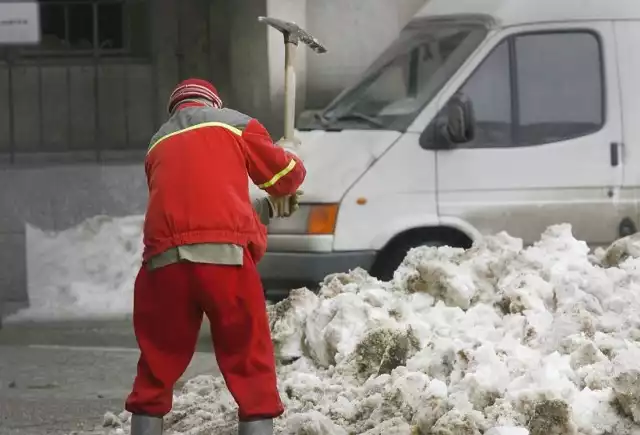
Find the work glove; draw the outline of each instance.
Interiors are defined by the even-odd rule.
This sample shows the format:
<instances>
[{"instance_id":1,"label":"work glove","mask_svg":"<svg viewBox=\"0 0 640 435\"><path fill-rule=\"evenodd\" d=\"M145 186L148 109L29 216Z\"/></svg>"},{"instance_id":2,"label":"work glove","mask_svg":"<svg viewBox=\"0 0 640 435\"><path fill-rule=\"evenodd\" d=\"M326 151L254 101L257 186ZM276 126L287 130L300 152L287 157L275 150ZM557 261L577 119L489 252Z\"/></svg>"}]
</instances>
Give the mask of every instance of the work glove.
<instances>
[{"instance_id":1,"label":"work glove","mask_svg":"<svg viewBox=\"0 0 640 435\"><path fill-rule=\"evenodd\" d=\"M299 209L299 204L300 198L303 194L303 190L298 190L295 194L278 197L270 196L267 197L270 206L271 212L271 218L290 217L293 213Z\"/></svg>"},{"instance_id":2,"label":"work glove","mask_svg":"<svg viewBox=\"0 0 640 435\"><path fill-rule=\"evenodd\" d=\"M292 152L293 154L297 154L297 153L300 148L301 144L301 140L296 137L291 138L293 139L288 139L282 138L276 142L276 145L281 147L288 151Z\"/></svg>"}]
</instances>

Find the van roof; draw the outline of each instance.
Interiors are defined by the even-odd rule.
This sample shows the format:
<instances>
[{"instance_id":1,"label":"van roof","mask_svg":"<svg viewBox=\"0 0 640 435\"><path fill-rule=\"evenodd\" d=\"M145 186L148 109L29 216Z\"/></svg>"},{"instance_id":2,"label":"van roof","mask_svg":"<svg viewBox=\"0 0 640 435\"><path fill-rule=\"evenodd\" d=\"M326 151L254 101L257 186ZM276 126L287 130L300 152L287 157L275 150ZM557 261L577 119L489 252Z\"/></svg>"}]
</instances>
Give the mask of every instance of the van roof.
<instances>
[{"instance_id":1,"label":"van roof","mask_svg":"<svg viewBox=\"0 0 640 435\"><path fill-rule=\"evenodd\" d=\"M503 27L521 24L564 21L603 20L629 20L640 19L640 0L454 0L428 0L427 4L416 14L416 18L447 16L458 14L480 14L490 16L494 19L497 25Z\"/></svg>"}]
</instances>

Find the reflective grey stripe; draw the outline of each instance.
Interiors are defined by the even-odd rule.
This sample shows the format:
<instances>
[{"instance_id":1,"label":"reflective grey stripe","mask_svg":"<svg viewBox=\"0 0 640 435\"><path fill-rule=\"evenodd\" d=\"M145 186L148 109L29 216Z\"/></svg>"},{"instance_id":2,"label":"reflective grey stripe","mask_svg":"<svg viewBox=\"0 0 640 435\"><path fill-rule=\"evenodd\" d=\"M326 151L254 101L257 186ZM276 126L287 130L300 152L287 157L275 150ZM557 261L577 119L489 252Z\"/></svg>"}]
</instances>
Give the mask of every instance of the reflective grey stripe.
<instances>
[{"instance_id":1,"label":"reflective grey stripe","mask_svg":"<svg viewBox=\"0 0 640 435\"><path fill-rule=\"evenodd\" d=\"M147 263L147 269L153 270L176 263L183 261L197 263L241 266L243 263L243 247L231 244L224 244L204 243L200 244L185 245L172 248L162 253L151 258Z\"/></svg>"},{"instance_id":2,"label":"reflective grey stripe","mask_svg":"<svg viewBox=\"0 0 640 435\"><path fill-rule=\"evenodd\" d=\"M171 134L197 125L214 122L226 124L241 131L245 128L252 118L242 113L229 109L220 109L204 106L199 107L187 107L176 111L160 128L150 141L150 146L156 143L161 139Z\"/></svg>"}]
</instances>

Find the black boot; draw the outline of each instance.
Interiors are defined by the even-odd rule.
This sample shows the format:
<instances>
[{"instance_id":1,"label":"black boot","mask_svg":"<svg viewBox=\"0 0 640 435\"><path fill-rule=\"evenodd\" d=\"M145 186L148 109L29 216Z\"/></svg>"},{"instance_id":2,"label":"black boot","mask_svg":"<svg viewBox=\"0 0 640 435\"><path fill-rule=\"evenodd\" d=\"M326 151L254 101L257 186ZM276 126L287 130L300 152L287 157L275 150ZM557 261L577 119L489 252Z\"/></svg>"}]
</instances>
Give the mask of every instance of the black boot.
<instances>
[{"instance_id":1,"label":"black boot","mask_svg":"<svg viewBox=\"0 0 640 435\"><path fill-rule=\"evenodd\" d=\"M238 425L238 435L273 435L274 431L273 419L262 419L264 420L244 421L240 421Z\"/></svg>"},{"instance_id":2,"label":"black boot","mask_svg":"<svg viewBox=\"0 0 640 435\"><path fill-rule=\"evenodd\" d=\"M160 417L155 417L143 415L133 414L131 418L131 435L163 435L163 419Z\"/></svg>"}]
</instances>

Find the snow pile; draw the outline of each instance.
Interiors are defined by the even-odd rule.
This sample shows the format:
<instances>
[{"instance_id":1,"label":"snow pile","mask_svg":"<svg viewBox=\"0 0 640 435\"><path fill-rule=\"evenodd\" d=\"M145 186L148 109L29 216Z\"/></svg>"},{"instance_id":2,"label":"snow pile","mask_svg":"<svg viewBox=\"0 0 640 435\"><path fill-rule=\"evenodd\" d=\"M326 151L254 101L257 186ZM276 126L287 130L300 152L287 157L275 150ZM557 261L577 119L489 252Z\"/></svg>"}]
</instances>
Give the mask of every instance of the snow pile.
<instances>
[{"instance_id":1,"label":"snow pile","mask_svg":"<svg viewBox=\"0 0 640 435\"><path fill-rule=\"evenodd\" d=\"M273 339L277 350L281 395L288 411L276 421L278 434L313 435L528 435L640 435L640 271L640 260L632 256L608 268L595 263L585 243L575 240L568 225L551 226L534 246L523 249L522 242L503 233L486 238L467 251L448 247L412 249L390 283L381 283L359 270L327 277L318 296L305 289L294 290L288 299L269 308ZM203 376L190 380L175 398L174 410L166 418L170 433L190 435L235 434L235 406L220 377ZM128 413L108 414L105 423L111 434L128 433Z\"/></svg>"},{"instance_id":2,"label":"snow pile","mask_svg":"<svg viewBox=\"0 0 640 435\"><path fill-rule=\"evenodd\" d=\"M27 262L29 307L5 320L9 321L30 320L50 320L126 316L132 312L133 296L133 285L140 263L142 251L142 226L144 218L140 216L117 218L98 216L88 220L77 226L57 233L48 233L27 224Z\"/></svg>"},{"instance_id":3,"label":"snow pile","mask_svg":"<svg viewBox=\"0 0 640 435\"><path fill-rule=\"evenodd\" d=\"M635 234L622 238L615 242L606 250L598 250L596 253L596 257L600 264L606 267L616 267L630 257L636 258L640 257L640 233Z\"/></svg>"}]
</instances>

